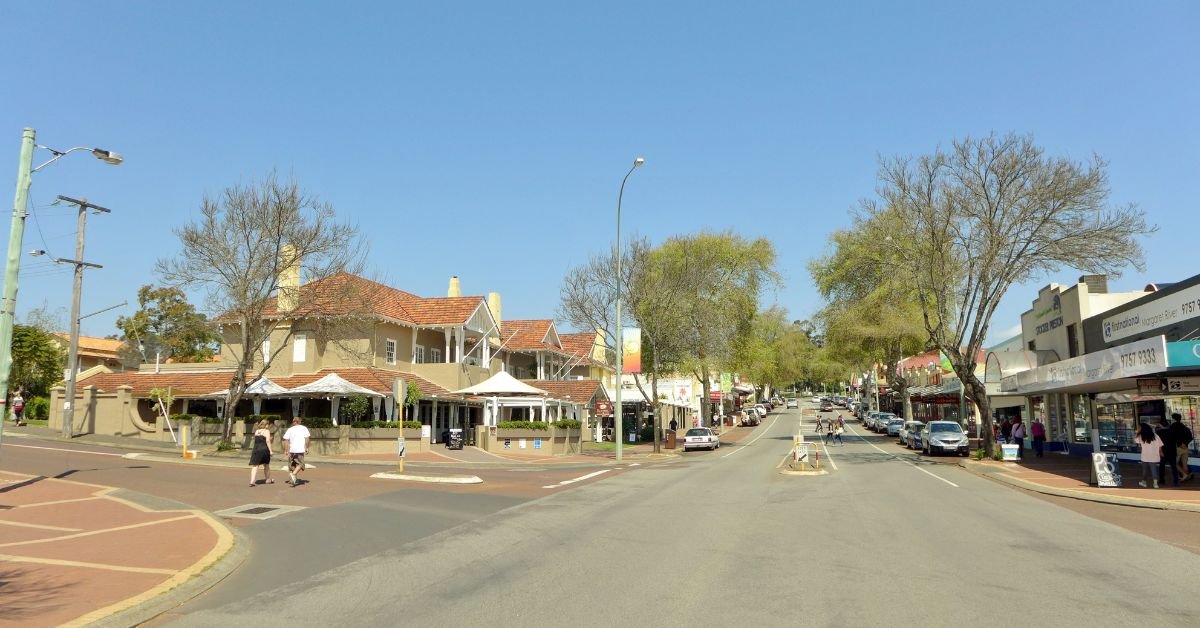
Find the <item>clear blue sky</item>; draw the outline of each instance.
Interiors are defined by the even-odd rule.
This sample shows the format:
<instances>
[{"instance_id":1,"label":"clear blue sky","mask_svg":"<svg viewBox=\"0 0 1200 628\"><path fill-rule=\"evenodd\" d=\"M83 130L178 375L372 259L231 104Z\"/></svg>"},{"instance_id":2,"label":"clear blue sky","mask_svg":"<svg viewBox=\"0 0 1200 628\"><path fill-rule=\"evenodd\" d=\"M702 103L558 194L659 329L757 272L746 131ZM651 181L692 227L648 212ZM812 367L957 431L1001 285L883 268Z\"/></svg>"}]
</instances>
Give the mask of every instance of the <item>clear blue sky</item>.
<instances>
[{"instance_id":1,"label":"clear blue sky","mask_svg":"<svg viewBox=\"0 0 1200 628\"><path fill-rule=\"evenodd\" d=\"M24 249L47 248L58 257L73 256L74 211L49 205L57 194L88 198L114 212L88 218L86 259L105 266L86 275L83 314L128 300L130 307L84 320L84 334L113 334L116 315L133 312L137 287L154 281L153 260L179 252L173 229L196 215L203 195L278 169L355 221L370 238L372 271L396 287L426 296L444 295L449 275L459 274L465 294L502 293L505 319L554 316L562 274L612 242L617 186L635 155L647 160L626 187L623 228L655 239L704 228L774 238L786 285L766 298L804 319L821 307L805 267L860 198L873 195L877 156L924 153L964 135L1011 131L1031 134L1052 153L1084 160L1096 153L1111 161L1112 201L1139 203L1163 230L1145 240L1148 268L1112 282L1113 290L1139 289L1149 281L1173 281L1196 274L1196 183L1200 153L1200 2L823 3L571 2L508 3L210 2L7 2L0 4L0 77L0 173L14 173L22 127L36 127L39 142L53 147L102 146L124 152L127 162L115 168L76 154L36 174ZM71 271L26 255L22 265L18 320L32 307L70 308ZM1079 272L1065 270L1011 291L993 323L992 341L1014 328L1041 284L1074 281ZM0 179L5 200L11 197L12 179Z\"/></svg>"}]
</instances>

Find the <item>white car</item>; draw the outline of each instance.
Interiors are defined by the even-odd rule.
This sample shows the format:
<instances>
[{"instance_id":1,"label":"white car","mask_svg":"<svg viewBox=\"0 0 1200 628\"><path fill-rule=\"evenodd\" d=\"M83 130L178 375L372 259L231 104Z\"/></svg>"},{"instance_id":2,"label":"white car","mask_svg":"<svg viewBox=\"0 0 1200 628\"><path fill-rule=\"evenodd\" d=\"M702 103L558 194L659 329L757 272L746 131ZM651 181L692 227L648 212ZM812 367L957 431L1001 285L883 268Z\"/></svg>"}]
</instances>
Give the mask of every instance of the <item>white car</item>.
<instances>
[{"instance_id":1,"label":"white car","mask_svg":"<svg viewBox=\"0 0 1200 628\"><path fill-rule=\"evenodd\" d=\"M765 406L761 404L757 404L753 406L753 410L757 412L760 418L766 418L768 412Z\"/></svg>"},{"instance_id":2,"label":"white car","mask_svg":"<svg viewBox=\"0 0 1200 628\"><path fill-rule=\"evenodd\" d=\"M712 450L718 449L720 445L719 436L709 428L699 427L689 429L686 433L684 437L683 449L686 450L702 448Z\"/></svg>"},{"instance_id":3,"label":"white car","mask_svg":"<svg viewBox=\"0 0 1200 628\"><path fill-rule=\"evenodd\" d=\"M795 398L791 398L786 401L785 407L790 409L799 407L799 401Z\"/></svg>"}]
</instances>

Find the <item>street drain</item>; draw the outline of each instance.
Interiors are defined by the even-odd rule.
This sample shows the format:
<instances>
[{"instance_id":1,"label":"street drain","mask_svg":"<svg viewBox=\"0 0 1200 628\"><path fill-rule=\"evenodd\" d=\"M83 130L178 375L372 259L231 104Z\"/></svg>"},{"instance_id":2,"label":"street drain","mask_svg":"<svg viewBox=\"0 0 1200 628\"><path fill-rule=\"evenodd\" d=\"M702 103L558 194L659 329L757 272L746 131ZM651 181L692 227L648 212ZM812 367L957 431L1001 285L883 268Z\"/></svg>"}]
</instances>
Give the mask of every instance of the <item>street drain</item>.
<instances>
[{"instance_id":1,"label":"street drain","mask_svg":"<svg viewBox=\"0 0 1200 628\"><path fill-rule=\"evenodd\" d=\"M215 512L214 514L224 517L233 517L263 520L305 509L301 506L297 506L262 504L248 504Z\"/></svg>"}]
</instances>

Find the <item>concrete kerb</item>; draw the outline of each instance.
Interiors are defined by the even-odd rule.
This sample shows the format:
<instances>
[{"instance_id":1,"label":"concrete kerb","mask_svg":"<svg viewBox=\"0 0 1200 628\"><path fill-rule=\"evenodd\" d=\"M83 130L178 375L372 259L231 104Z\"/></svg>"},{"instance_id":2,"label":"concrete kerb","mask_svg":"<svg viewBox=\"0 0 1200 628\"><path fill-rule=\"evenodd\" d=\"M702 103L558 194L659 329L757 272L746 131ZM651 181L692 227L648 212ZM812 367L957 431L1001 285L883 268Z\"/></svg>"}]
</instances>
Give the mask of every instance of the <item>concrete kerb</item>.
<instances>
[{"instance_id":1,"label":"concrete kerb","mask_svg":"<svg viewBox=\"0 0 1200 628\"><path fill-rule=\"evenodd\" d=\"M477 476L428 476L383 472L371 474L372 478L404 481L434 483L467 484L476 484L484 482Z\"/></svg>"},{"instance_id":2,"label":"concrete kerb","mask_svg":"<svg viewBox=\"0 0 1200 628\"><path fill-rule=\"evenodd\" d=\"M959 461L958 465L971 473L1016 487L1043 494L1092 502L1143 508L1191 512L1200 512L1200 504L1193 504L1122 496L1118 495L1092 493L1070 489L1060 489L1013 477L1003 470L989 470L981 468L976 464L969 461Z\"/></svg>"}]
</instances>

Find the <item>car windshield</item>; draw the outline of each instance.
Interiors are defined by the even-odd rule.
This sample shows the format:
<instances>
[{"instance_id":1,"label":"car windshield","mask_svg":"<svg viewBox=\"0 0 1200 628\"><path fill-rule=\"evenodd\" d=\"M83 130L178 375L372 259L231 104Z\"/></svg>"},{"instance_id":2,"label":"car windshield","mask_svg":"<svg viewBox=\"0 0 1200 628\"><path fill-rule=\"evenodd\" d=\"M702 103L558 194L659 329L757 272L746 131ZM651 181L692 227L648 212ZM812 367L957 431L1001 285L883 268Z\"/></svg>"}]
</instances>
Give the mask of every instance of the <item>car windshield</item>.
<instances>
[{"instance_id":1,"label":"car windshield","mask_svg":"<svg viewBox=\"0 0 1200 628\"><path fill-rule=\"evenodd\" d=\"M889 425L901 425L903 424L903 420L894 418L889 421Z\"/></svg>"},{"instance_id":2,"label":"car windshield","mask_svg":"<svg viewBox=\"0 0 1200 628\"><path fill-rule=\"evenodd\" d=\"M705 428L692 428L687 431L686 436L709 436L709 430Z\"/></svg>"},{"instance_id":3,"label":"car windshield","mask_svg":"<svg viewBox=\"0 0 1200 628\"><path fill-rule=\"evenodd\" d=\"M910 431L918 431L924 425L919 422L910 422L905 424L905 428Z\"/></svg>"},{"instance_id":4,"label":"car windshield","mask_svg":"<svg viewBox=\"0 0 1200 628\"><path fill-rule=\"evenodd\" d=\"M956 423L934 423L930 425L930 432L948 432L961 433L961 427Z\"/></svg>"},{"instance_id":5,"label":"car windshield","mask_svg":"<svg viewBox=\"0 0 1200 628\"><path fill-rule=\"evenodd\" d=\"M888 413L883 413L878 416L880 416L880 420L885 421L890 421L896 419L895 415Z\"/></svg>"}]
</instances>

